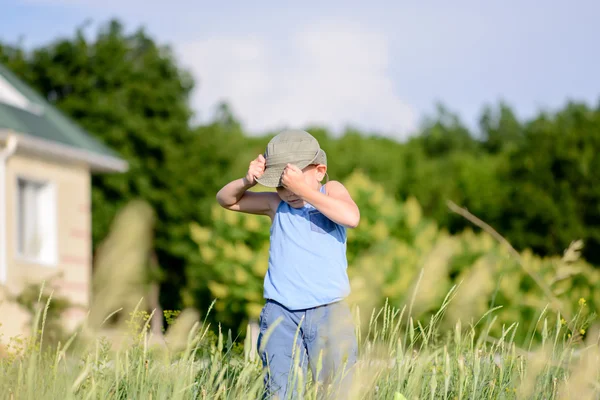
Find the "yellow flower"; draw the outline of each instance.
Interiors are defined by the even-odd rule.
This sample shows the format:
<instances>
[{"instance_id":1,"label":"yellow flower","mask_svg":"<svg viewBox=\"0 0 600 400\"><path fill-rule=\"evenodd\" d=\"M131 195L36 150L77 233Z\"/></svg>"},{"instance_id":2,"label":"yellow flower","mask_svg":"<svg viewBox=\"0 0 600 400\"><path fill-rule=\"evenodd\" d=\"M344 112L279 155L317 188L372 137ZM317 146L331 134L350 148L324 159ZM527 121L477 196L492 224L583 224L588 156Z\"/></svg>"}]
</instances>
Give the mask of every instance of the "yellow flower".
<instances>
[{"instance_id":1,"label":"yellow flower","mask_svg":"<svg viewBox=\"0 0 600 400\"><path fill-rule=\"evenodd\" d=\"M586 300L584 298L580 298L578 303L580 304L578 305L582 307L586 305Z\"/></svg>"},{"instance_id":2,"label":"yellow flower","mask_svg":"<svg viewBox=\"0 0 600 400\"><path fill-rule=\"evenodd\" d=\"M561 325L566 325L566 320L563 318L561 318Z\"/></svg>"},{"instance_id":3,"label":"yellow flower","mask_svg":"<svg viewBox=\"0 0 600 400\"><path fill-rule=\"evenodd\" d=\"M584 335L586 331L584 330L586 329L580 329L580 331L579 331L581 335Z\"/></svg>"}]
</instances>

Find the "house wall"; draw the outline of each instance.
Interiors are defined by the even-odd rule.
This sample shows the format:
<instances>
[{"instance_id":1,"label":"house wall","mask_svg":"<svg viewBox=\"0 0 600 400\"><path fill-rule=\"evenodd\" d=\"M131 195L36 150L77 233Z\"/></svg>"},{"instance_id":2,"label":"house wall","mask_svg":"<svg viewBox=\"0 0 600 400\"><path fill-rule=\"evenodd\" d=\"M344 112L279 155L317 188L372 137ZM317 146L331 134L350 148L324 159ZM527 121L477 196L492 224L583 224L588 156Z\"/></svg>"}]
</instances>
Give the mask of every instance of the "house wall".
<instances>
[{"instance_id":1,"label":"house wall","mask_svg":"<svg viewBox=\"0 0 600 400\"><path fill-rule=\"evenodd\" d=\"M71 330L85 317L89 300L91 275L91 180L88 166L62 163L55 160L46 160L35 156L17 153L8 160L6 181L7 187L7 276L4 292L0 294L0 340L4 342L12 336L30 333L28 325L30 317L20 306L7 300L7 291L12 295L16 295L30 283L40 283L44 280L55 289L53 297L62 296L81 307L72 307L65 313L64 328ZM17 250L17 181L19 177L42 181L49 181L54 187L56 201L54 210L47 210L56 213L57 256L56 262L51 265L43 265L21 257Z\"/></svg>"}]
</instances>

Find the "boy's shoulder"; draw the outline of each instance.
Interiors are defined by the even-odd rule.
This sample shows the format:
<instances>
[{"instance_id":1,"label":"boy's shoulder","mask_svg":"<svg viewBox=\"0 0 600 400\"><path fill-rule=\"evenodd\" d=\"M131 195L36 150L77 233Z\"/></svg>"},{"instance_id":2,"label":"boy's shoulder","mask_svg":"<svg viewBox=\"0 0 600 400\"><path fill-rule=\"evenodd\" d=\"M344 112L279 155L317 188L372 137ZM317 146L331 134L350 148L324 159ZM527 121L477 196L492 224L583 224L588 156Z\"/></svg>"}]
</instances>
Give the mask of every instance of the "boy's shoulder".
<instances>
[{"instance_id":1,"label":"boy's shoulder","mask_svg":"<svg viewBox=\"0 0 600 400\"><path fill-rule=\"evenodd\" d=\"M349 193L346 187L340 182L335 180L331 180L324 184L325 189L327 194L340 194L349 195Z\"/></svg>"},{"instance_id":2,"label":"boy's shoulder","mask_svg":"<svg viewBox=\"0 0 600 400\"><path fill-rule=\"evenodd\" d=\"M323 184L327 187L341 187L345 188L345 186L340 181L334 180L330 180Z\"/></svg>"}]
</instances>

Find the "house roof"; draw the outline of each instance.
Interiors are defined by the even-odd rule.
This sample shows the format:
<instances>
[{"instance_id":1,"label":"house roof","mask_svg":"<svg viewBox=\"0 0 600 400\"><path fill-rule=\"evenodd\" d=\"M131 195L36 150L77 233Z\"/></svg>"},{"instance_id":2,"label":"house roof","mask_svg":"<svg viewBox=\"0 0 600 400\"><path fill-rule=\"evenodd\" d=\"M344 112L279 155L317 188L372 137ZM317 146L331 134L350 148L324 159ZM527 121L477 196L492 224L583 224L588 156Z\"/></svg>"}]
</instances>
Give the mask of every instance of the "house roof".
<instances>
[{"instance_id":1,"label":"house roof","mask_svg":"<svg viewBox=\"0 0 600 400\"><path fill-rule=\"evenodd\" d=\"M18 148L41 153L47 153L63 158L72 159L88 163L93 171L122 172L127 170L127 162L120 158L116 153L75 123L56 108L4 66L0 63L0 140L12 134L18 137Z\"/></svg>"}]
</instances>

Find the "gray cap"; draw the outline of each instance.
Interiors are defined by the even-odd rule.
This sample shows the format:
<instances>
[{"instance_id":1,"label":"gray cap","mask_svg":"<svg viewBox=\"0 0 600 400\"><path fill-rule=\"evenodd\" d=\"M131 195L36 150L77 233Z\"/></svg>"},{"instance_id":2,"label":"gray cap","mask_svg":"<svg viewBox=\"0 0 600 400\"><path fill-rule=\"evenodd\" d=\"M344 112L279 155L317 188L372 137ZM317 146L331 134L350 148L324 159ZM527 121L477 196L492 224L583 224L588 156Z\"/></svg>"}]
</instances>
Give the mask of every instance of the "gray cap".
<instances>
[{"instance_id":1,"label":"gray cap","mask_svg":"<svg viewBox=\"0 0 600 400\"><path fill-rule=\"evenodd\" d=\"M320 164L327 165L327 158L325 152L321 149L317 140L307 132L302 130L291 129L283 131L274 137L268 144L264 156L266 160L266 166L265 171L261 177L257 179L257 182L266 187L281 187L281 176L288 163L295 165L299 168L302 169L312 164Z\"/></svg>"}]
</instances>

